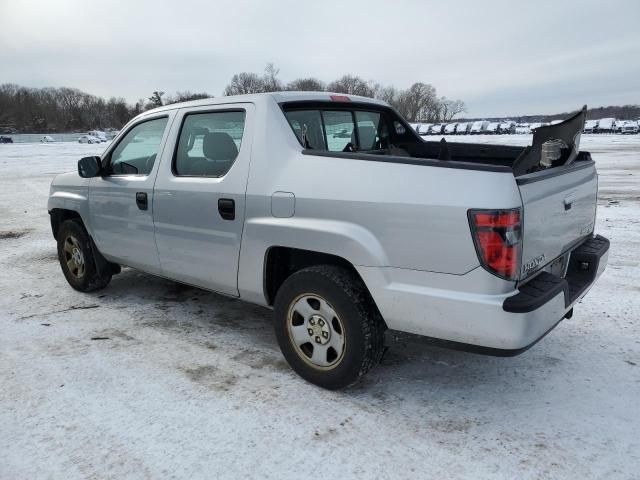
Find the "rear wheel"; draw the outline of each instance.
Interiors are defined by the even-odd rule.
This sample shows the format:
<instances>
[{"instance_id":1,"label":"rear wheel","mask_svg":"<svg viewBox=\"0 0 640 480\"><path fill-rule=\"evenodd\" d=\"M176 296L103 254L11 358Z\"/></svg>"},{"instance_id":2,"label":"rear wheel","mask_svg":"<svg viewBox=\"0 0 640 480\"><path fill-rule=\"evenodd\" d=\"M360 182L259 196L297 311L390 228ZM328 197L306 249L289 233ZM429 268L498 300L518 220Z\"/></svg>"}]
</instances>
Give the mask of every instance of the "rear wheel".
<instances>
[{"instance_id":1,"label":"rear wheel","mask_svg":"<svg viewBox=\"0 0 640 480\"><path fill-rule=\"evenodd\" d=\"M277 339L284 356L293 369L306 380L324 388L333 389L343 388L354 383L380 360L383 352L384 322L366 288L358 277L347 269L330 265L323 265L306 268L291 275L283 284L277 294L274 307L275 325Z\"/></svg>"},{"instance_id":2,"label":"rear wheel","mask_svg":"<svg viewBox=\"0 0 640 480\"><path fill-rule=\"evenodd\" d=\"M75 220L67 220L61 224L57 235L58 241L57 248L59 261L64 275L70 285L78 291L87 292L103 288L111 281L111 274L102 274L98 273L89 237L83 225Z\"/></svg>"}]
</instances>

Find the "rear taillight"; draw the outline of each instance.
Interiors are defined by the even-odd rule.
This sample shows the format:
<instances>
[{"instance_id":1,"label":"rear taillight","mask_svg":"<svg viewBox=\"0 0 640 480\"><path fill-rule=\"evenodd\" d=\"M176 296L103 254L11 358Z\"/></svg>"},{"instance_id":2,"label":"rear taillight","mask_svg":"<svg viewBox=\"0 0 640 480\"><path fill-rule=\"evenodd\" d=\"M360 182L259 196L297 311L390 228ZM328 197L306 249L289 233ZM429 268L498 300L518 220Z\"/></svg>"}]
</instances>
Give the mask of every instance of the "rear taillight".
<instances>
[{"instance_id":1,"label":"rear taillight","mask_svg":"<svg viewBox=\"0 0 640 480\"><path fill-rule=\"evenodd\" d=\"M522 239L521 232L521 216L520 209L500 210L474 210L468 212L472 236L480 262L488 270L499 277L511 280L517 279L520 264Z\"/></svg>"}]
</instances>

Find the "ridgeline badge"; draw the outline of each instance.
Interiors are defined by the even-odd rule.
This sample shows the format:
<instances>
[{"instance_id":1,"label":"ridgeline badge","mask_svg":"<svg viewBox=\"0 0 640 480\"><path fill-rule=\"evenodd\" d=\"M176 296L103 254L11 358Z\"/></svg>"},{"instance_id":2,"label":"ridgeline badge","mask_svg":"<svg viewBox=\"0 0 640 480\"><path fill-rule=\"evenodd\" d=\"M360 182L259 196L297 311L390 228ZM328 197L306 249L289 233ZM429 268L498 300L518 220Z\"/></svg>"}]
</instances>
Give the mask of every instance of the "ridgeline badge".
<instances>
[{"instance_id":1,"label":"ridgeline badge","mask_svg":"<svg viewBox=\"0 0 640 480\"><path fill-rule=\"evenodd\" d=\"M545 256L546 255L542 254L538 256L523 264L522 269L522 273L526 273L536 268L545 261Z\"/></svg>"}]
</instances>

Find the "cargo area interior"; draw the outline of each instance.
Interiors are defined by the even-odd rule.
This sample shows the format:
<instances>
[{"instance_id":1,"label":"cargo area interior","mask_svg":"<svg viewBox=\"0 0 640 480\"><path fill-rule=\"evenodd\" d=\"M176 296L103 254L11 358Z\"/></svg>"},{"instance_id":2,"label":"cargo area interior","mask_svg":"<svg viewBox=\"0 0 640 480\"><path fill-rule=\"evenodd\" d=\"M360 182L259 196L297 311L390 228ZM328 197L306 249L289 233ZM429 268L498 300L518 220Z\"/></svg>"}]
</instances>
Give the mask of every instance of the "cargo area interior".
<instances>
[{"instance_id":1,"label":"cargo area interior","mask_svg":"<svg viewBox=\"0 0 640 480\"><path fill-rule=\"evenodd\" d=\"M375 160L374 155L385 156L385 161L405 162L407 158L429 160L424 163L433 166L440 162L458 162L460 168L485 166L512 171L516 177L526 174L583 161L591 161L589 153L579 151L579 142L586 116L586 106L560 123L539 128L534 131L532 144L526 147L449 142L444 139L437 141L424 141L400 116L396 111L388 107L354 102L289 102L281 105L288 122L307 154L326 154L337 157Z\"/></svg>"}]
</instances>

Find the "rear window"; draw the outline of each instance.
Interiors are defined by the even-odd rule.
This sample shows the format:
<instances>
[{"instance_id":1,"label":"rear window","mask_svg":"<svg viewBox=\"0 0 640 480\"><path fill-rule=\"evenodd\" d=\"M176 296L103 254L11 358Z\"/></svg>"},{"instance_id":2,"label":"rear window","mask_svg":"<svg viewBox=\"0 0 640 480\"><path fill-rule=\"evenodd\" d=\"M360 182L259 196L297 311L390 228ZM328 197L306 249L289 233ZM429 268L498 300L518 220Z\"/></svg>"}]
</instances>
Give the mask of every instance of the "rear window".
<instances>
[{"instance_id":1,"label":"rear window","mask_svg":"<svg viewBox=\"0 0 640 480\"><path fill-rule=\"evenodd\" d=\"M328 109L306 109L285 111L285 115L290 125L303 147L307 149L342 152L381 150L387 148L389 144L389 131L380 112L346 109L336 110Z\"/></svg>"}]
</instances>

